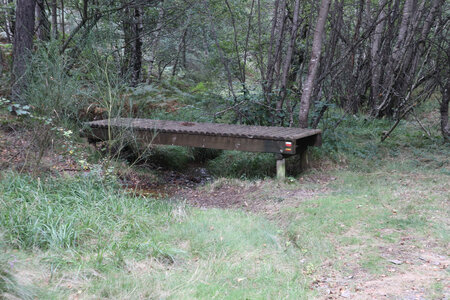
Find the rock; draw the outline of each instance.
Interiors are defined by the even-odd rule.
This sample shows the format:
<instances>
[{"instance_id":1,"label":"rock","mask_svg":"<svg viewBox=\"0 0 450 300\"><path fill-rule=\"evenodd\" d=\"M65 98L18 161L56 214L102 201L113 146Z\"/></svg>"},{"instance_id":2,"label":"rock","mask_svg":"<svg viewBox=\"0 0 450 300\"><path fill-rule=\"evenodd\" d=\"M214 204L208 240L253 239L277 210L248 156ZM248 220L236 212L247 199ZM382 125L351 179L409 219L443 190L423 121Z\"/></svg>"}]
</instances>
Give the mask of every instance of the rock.
<instances>
[{"instance_id":1,"label":"rock","mask_svg":"<svg viewBox=\"0 0 450 300\"><path fill-rule=\"evenodd\" d=\"M341 297L348 298L352 297L351 296L351 293L347 290L345 290L341 292Z\"/></svg>"},{"instance_id":2,"label":"rock","mask_svg":"<svg viewBox=\"0 0 450 300\"><path fill-rule=\"evenodd\" d=\"M388 261L396 265L400 265L404 262L399 260L393 259Z\"/></svg>"}]
</instances>

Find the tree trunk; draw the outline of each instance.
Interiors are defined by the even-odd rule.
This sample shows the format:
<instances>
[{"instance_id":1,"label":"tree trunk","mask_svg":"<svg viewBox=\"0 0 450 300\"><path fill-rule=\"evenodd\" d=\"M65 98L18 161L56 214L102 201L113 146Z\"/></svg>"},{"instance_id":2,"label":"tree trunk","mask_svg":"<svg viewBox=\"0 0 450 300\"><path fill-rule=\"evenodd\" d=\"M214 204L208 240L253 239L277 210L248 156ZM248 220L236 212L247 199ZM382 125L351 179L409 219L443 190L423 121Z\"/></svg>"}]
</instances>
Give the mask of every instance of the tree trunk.
<instances>
[{"instance_id":1,"label":"tree trunk","mask_svg":"<svg viewBox=\"0 0 450 300\"><path fill-rule=\"evenodd\" d=\"M411 20L413 16L414 8L414 0L405 0L403 8L401 21L395 44L390 58L388 64L385 69L383 87L383 98L381 104L377 105L373 114L377 117L381 117L385 115L392 117L401 97L401 93L395 89L399 82L403 86L405 73L404 67L407 67L405 63L405 58L407 51L411 50L408 44L408 35L410 30Z\"/></svg>"},{"instance_id":2,"label":"tree trunk","mask_svg":"<svg viewBox=\"0 0 450 300\"><path fill-rule=\"evenodd\" d=\"M183 33L182 43L181 56L181 60L182 64L181 64L184 70L186 70L187 66L187 56L186 58L187 50L187 37L188 29L187 27L184 35Z\"/></svg>"},{"instance_id":3,"label":"tree trunk","mask_svg":"<svg viewBox=\"0 0 450 300\"><path fill-rule=\"evenodd\" d=\"M208 4L208 1L204 0L206 1L203 2L206 10L210 25L210 29L212 37L214 41L218 51L220 59L225 69L227 77L228 82L229 90L232 95L234 100L236 101L236 95L233 86L233 81L231 72L228 64L228 60L225 56L224 52L221 46L220 45L217 35L214 22L213 17Z\"/></svg>"},{"instance_id":4,"label":"tree trunk","mask_svg":"<svg viewBox=\"0 0 450 300\"><path fill-rule=\"evenodd\" d=\"M180 42L178 45L177 52L175 60L172 71L172 76L175 76L178 70L178 66L180 58L180 54L181 55L182 65L184 68L183 63L183 53L183 48L185 48L184 44L186 43L186 37L190 20L189 16L184 29L185 30L183 30Z\"/></svg>"},{"instance_id":5,"label":"tree trunk","mask_svg":"<svg viewBox=\"0 0 450 300\"><path fill-rule=\"evenodd\" d=\"M14 28L14 20L13 22L14 16L14 11L9 9L5 9L3 19L4 17L4 29L8 43L11 43L13 38ZM13 1L11 0L2 0L2 2L0 2L6 6Z\"/></svg>"},{"instance_id":6,"label":"tree trunk","mask_svg":"<svg viewBox=\"0 0 450 300\"><path fill-rule=\"evenodd\" d=\"M132 8L126 7L124 10L124 16L122 23L124 35L124 59L122 67L122 76L127 78L132 86L136 85L140 82L142 66L142 25L143 27L142 18L142 12L140 7Z\"/></svg>"},{"instance_id":7,"label":"tree trunk","mask_svg":"<svg viewBox=\"0 0 450 300\"><path fill-rule=\"evenodd\" d=\"M138 84L141 78L142 62L142 39L141 37L143 28L142 15L142 8L134 8L134 16L133 33L134 43L133 56L132 83L134 86Z\"/></svg>"},{"instance_id":8,"label":"tree trunk","mask_svg":"<svg viewBox=\"0 0 450 300\"><path fill-rule=\"evenodd\" d=\"M269 107L271 104L271 96L274 83L274 75L279 68L280 64L281 51L285 28L286 18L286 0L281 0L281 4L279 1L276 1L275 6L275 10L273 23L272 27L269 47L267 69L265 78L267 78L263 84L263 88L267 104ZM276 45L275 49L273 49L273 45Z\"/></svg>"},{"instance_id":9,"label":"tree trunk","mask_svg":"<svg viewBox=\"0 0 450 300\"><path fill-rule=\"evenodd\" d=\"M162 26L164 18L164 4L163 0L162 0L160 4L160 8L159 8L157 25L155 31L152 43L152 48L150 52L150 56L148 68L148 83L152 83L152 75L154 62L159 48L159 43Z\"/></svg>"},{"instance_id":10,"label":"tree trunk","mask_svg":"<svg viewBox=\"0 0 450 300\"><path fill-rule=\"evenodd\" d=\"M51 5L51 13L52 31L52 39L57 39L58 37L58 33L57 14L57 0L52 0Z\"/></svg>"},{"instance_id":11,"label":"tree trunk","mask_svg":"<svg viewBox=\"0 0 450 300\"><path fill-rule=\"evenodd\" d=\"M37 0L36 3L36 9L35 13L36 19L36 25L37 29L36 31L38 39L42 41L49 41L50 39L50 23L48 20L45 10L44 1L42 0Z\"/></svg>"},{"instance_id":12,"label":"tree trunk","mask_svg":"<svg viewBox=\"0 0 450 300\"><path fill-rule=\"evenodd\" d=\"M24 104L26 101L23 94L27 86L26 71L29 66L29 62L31 58L31 53L33 44L33 40L35 17L35 12L36 0L17 0L16 7L16 18L14 34L13 53L13 63L12 67L13 83L11 94L13 101Z\"/></svg>"},{"instance_id":13,"label":"tree trunk","mask_svg":"<svg viewBox=\"0 0 450 300\"><path fill-rule=\"evenodd\" d=\"M126 7L123 12L122 28L124 35L123 37L124 41L124 49L122 67L122 77L130 79L131 68L130 67L132 63L133 47L133 40L132 19L131 12L129 7Z\"/></svg>"},{"instance_id":14,"label":"tree trunk","mask_svg":"<svg viewBox=\"0 0 450 300\"><path fill-rule=\"evenodd\" d=\"M441 129L442 135L445 141L450 141L450 132L449 119L448 121L449 115L450 91L450 80L447 76L446 83L442 92L442 101L440 105L440 113ZM450 72L447 72L449 76L450 76Z\"/></svg>"},{"instance_id":15,"label":"tree trunk","mask_svg":"<svg viewBox=\"0 0 450 300\"><path fill-rule=\"evenodd\" d=\"M393 56L394 62L400 60L406 50L404 46L405 42L407 36L411 18L413 13L414 1L415 0L406 0L404 4L401 24L399 30L397 41L393 51Z\"/></svg>"},{"instance_id":16,"label":"tree trunk","mask_svg":"<svg viewBox=\"0 0 450 300\"><path fill-rule=\"evenodd\" d=\"M373 36L371 46L371 52L370 50L371 58L371 70L372 74L371 79L371 96L369 105L373 111L375 110L380 98L380 92L379 87L382 68L380 50L382 35L384 31L386 13L385 12L384 7L386 3L386 0L379 0L379 8L381 10L376 21L377 23Z\"/></svg>"},{"instance_id":17,"label":"tree trunk","mask_svg":"<svg viewBox=\"0 0 450 300\"><path fill-rule=\"evenodd\" d=\"M2 49L0 47L0 80L3 76L3 66L4 62Z\"/></svg>"},{"instance_id":18,"label":"tree trunk","mask_svg":"<svg viewBox=\"0 0 450 300\"><path fill-rule=\"evenodd\" d=\"M299 23L298 19L299 15L300 0L296 0L295 2L293 19L292 24L290 40L285 59L283 69L281 80L280 91L280 97L276 105L277 113L281 112L285 99L287 95L287 86L292 62L292 58L297 37Z\"/></svg>"},{"instance_id":19,"label":"tree trunk","mask_svg":"<svg viewBox=\"0 0 450 300\"><path fill-rule=\"evenodd\" d=\"M63 43L65 39L65 21L64 4L64 0L61 0L61 26L62 38Z\"/></svg>"},{"instance_id":20,"label":"tree trunk","mask_svg":"<svg viewBox=\"0 0 450 300\"><path fill-rule=\"evenodd\" d=\"M321 53L322 44L322 40L323 36L328 13L331 2L331 0L322 0L318 18L314 34L312 47L311 52L311 57L309 65L308 75L305 84L303 85L303 89L300 103L299 120L299 126L302 128L308 128L308 119L311 102L311 97L314 86L314 82L316 78L319 65L319 61Z\"/></svg>"}]
</instances>

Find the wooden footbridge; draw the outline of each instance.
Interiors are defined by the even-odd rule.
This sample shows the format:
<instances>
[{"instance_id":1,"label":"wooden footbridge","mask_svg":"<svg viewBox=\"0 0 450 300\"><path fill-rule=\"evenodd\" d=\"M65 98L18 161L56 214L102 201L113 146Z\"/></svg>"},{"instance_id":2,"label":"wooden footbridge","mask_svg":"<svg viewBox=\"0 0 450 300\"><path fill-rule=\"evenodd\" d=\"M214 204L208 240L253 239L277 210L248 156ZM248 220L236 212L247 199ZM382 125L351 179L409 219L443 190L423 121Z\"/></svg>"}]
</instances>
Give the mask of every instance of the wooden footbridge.
<instances>
[{"instance_id":1,"label":"wooden footbridge","mask_svg":"<svg viewBox=\"0 0 450 300\"><path fill-rule=\"evenodd\" d=\"M132 134L139 142L160 145L172 145L253 152L260 152L275 153L277 160L277 177L285 178L285 158L294 155L300 155L304 157L308 146L321 146L321 131L313 129L256 126L187 122L143 119L115 118L115 119L95 121L86 123L90 129L84 132L90 141L114 139L121 134Z\"/></svg>"}]
</instances>

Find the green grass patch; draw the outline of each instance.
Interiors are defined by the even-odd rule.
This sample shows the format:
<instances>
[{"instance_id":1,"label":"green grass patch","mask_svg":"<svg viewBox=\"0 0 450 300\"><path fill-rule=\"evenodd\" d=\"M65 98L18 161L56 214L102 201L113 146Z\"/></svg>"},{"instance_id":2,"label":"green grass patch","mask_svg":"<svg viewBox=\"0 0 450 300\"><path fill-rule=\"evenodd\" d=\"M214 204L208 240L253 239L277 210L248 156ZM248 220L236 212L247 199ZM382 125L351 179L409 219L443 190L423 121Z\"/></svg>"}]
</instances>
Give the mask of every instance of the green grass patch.
<instances>
[{"instance_id":1,"label":"green grass patch","mask_svg":"<svg viewBox=\"0 0 450 300\"><path fill-rule=\"evenodd\" d=\"M279 229L262 218L239 211L201 210L187 207L183 204L134 196L119 191L115 185L101 180L93 175L70 178L36 178L10 173L1 180L0 190L1 208L0 217L0 230L4 232L4 242L8 249L16 251L24 260L31 256L36 265L28 264L27 270L37 272L36 268L47 271L49 277L33 283L39 285L46 281L59 297L65 297L79 290L90 297L123 298L169 297L182 298L211 298L218 294L226 298L244 298L277 297L305 298L311 294L302 263L292 264L292 260L300 261L303 256L302 252L287 244Z\"/></svg>"}]
</instances>

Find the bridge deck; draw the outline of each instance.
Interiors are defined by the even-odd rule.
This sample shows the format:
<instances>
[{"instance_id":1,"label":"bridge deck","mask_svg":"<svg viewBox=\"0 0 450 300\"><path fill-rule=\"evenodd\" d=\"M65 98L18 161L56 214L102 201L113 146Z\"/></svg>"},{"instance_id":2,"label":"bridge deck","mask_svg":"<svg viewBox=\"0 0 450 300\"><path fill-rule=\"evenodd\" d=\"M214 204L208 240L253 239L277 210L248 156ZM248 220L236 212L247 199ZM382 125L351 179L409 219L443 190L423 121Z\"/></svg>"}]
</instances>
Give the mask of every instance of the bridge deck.
<instances>
[{"instance_id":1,"label":"bridge deck","mask_svg":"<svg viewBox=\"0 0 450 300\"><path fill-rule=\"evenodd\" d=\"M173 121L142 119L116 118L116 119L96 121L85 123L91 128L84 134L92 140L106 140L123 136L131 136L140 142L164 145L173 145L241 151L277 153L280 160L286 156L305 153L307 146L321 146L321 130L311 129L238 125Z\"/></svg>"},{"instance_id":2,"label":"bridge deck","mask_svg":"<svg viewBox=\"0 0 450 300\"><path fill-rule=\"evenodd\" d=\"M282 142L282 148L286 148L286 142L292 142L291 152L286 154L295 154L295 148L304 142L308 145L320 145L321 130L311 129L259 126L237 125L210 123L204 123L142 119L115 118L117 119L95 121L87 123L94 133L100 134L96 136L101 139L105 138L103 131L108 129L108 124L113 129L131 130L137 132L146 132L151 135L154 143L163 142L158 136L170 137L166 144L183 145L179 138L183 135L187 135L190 140L189 144L184 146L192 146L193 141L198 135L202 137L197 147L214 148L229 150L233 150L282 153L286 151L280 151L280 146L275 149L272 147L249 150L242 149L242 143L238 143L230 149L229 147L224 148L221 146L227 146L220 143L212 147L208 147L204 145L207 140L210 140L214 143L225 138L229 141L236 139L237 143L247 140L264 140L268 144ZM211 140L213 137L222 138L216 141Z\"/></svg>"},{"instance_id":3,"label":"bridge deck","mask_svg":"<svg viewBox=\"0 0 450 300\"><path fill-rule=\"evenodd\" d=\"M214 123L207 123L187 122L163 120L139 119L119 118L110 120L110 125L114 127L131 128L138 130L155 130L162 133L174 133L197 134L216 136L239 137L244 137L250 139L255 138L277 140L294 140L321 133L321 130L310 129L277 127L259 126L237 125ZM101 120L88 123L91 128L106 128L108 125L108 120Z\"/></svg>"}]
</instances>

